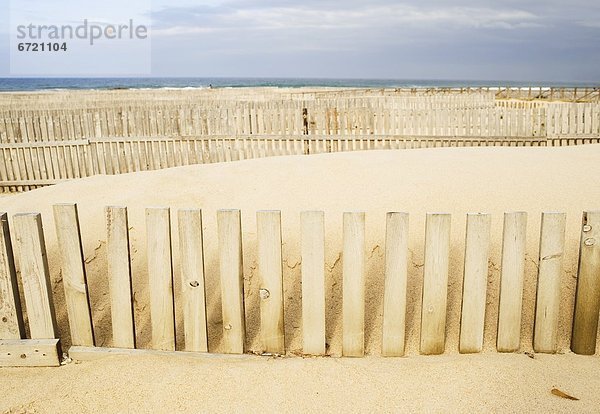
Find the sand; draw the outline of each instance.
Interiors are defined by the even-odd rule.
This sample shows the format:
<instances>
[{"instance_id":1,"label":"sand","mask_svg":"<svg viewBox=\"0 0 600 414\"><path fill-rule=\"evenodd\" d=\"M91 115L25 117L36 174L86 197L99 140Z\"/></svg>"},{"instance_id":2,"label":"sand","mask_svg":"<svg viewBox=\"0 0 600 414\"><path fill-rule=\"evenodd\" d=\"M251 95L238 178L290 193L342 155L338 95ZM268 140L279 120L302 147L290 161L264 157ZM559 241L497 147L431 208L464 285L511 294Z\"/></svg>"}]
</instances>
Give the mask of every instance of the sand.
<instances>
[{"instance_id":1,"label":"sand","mask_svg":"<svg viewBox=\"0 0 600 414\"><path fill-rule=\"evenodd\" d=\"M170 357L112 357L105 360L68 365L57 369L4 369L0 371L0 412L22 413L70 412L74 413L155 412L315 412L443 412L462 413L485 412L575 412L580 413L597 412L600 405L599 358L570 355L538 356L533 360L522 354L503 354L488 353L479 355L447 355L436 357L417 356L391 359L369 357L360 359L336 358L301 359L295 358L275 359L252 357L248 360L212 359L204 361L179 359ZM566 400L550 394L554 387L581 400L575 401Z\"/></svg>"},{"instance_id":2,"label":"sand","mask_svg":"<svg viewBox=\"0 0 600 414\"><path fill-rule=\"evenodd\" d=\"M127 386L122 390L110 373L126 378L127 367L140 371L142 386L154 395L156 384L149 379L161 375L161 365L172 366L175 374L167 380L174 391L173 404L186 404L209 393L213 404L254 402L256 408L269 407L270 389L282 387L274 402L289 410L300 409L333 408L341 401L358 410L372 407L390 411L400 407L443 410L452 407L498 407L513 411L538 401L540 410L570 408L548 392L552 382L564 382L583 394L598 380L592 374L586 379L570 377L582 367L581 376L598 366L598 359L566 355L542 357L539 366L523 355L503 356L494 354L497 317L502 213L521 209L529 213L526 274L524 291L521 352L531 351L540 218L541 211L563 211L567 213L566 253L563 273L559 333L559 353L568 353L576 277L581 211L600 208L600 145L553 148L448 148L390 151L377 151L269 158L220 164L193 166L107 177L93 177L0 199L0 209L11 213L37 211L42 213L62 341L69 345L68 331L51 209L53 203L78 202L97 344L111 346L110 310L106 273L104 205L129 206L137 331L140 347L148 347L150 337L145 242L144 206L171 206L174 230L177 208L203 208L210 352L221 351L221 324L215 222L217 208L238 208L242 210L248 349L260 353L256 260L256 210L277 209L282 210L285 304L286 348L290 355L301 351L299 211L317 209L326 211L326 294L328 355L341 355L341 221L343 211L367 211L366 351L371 357L358 361L331 359L306 360L295 358L274 361L254 360L221 372L219 363L200 374L184 363L150 359L132 361L116 359L106 364L88 363L58 369L53 385L60 388L62 375L90 384L80 390L96 401L110 391L142 393ZM418 355L425 212L452 212L451 270L449 279L446 356L427 359ZM483 356L457 356L461 298L465 219L466 212L488 212L492 214L492 244ZM383 280L384 224L386 211L410 212L410 255L407 320L407 360L380 359ZM318 383L327 396L290 399L297 392L304 396L306 389L319 390ZM173 235L176 293L179 287L177 231ZM234 388L248 390L244 396L221 388L231 381L228 372L236 378ZM177 349L183 344L180 308L177 303ZM16 384L27 382L26 373L45 370L24 370L16 373ZM433 383L437 394L430 406L425 405ZM98 380L115 381L111 386L92 387ZM168 386L151 398L169 397ZM72 404L83 401L64 390ZM362 389L379 397L359 398ZM255 399L251 390L266 393ZM517 380L525 381L532 389L524 388ZM136 401L149 407L152 400ZM200 395L182 395L183 389ZM489 396L488 405L480 405Z\"/></svg>"}]
</instances>

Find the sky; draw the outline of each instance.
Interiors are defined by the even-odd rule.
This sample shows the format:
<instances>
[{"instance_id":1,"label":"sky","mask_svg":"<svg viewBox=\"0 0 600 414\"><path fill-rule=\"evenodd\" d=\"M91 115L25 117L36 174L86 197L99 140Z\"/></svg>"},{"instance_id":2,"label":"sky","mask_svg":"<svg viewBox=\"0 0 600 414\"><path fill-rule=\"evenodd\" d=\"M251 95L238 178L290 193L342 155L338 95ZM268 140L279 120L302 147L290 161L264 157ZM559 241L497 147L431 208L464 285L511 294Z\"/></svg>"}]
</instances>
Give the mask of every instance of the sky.
<instances>
[{"instance_id":1,"label":"sky","mask_svg":"<svg viewBox=\"0 0 600 414\"><path fill-rule=\"evenodd\" d=\"M147 17L152 21L152 54L151 75L161 77L266 77L495 80L522 81L583 81L600 83L600 1L596 0L510 0L502 1L480 0L416 0L402 1L380 0L367 1L353 0L213 0L209 1L163 0L128 0L120 3L128 7L124 13ZM9 0L0 0L0 77L9 76ZM71 12L91 18L97 14L99 1L44 0L44 4L59 8L67 5ZM30 5L42 0L11 0L20 4Z\"/></svg>"}]
</instances>

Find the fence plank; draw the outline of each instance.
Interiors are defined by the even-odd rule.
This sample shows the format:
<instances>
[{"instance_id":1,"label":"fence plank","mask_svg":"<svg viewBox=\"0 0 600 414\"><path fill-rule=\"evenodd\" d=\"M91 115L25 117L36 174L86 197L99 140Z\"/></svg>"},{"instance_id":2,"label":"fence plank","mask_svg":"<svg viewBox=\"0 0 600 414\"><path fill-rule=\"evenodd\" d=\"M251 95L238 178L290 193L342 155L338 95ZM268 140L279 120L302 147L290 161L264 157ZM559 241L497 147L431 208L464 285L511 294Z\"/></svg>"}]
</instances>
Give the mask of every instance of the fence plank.
<instances>
[{"instance_id":1,"label":"fence plank","mask_svg":"<svg viewBox=\"0 0 600 414\"><path fill-rule=\"evenodd\" d=\"M152 349L175 351L175 329L172 262L170 227L170 208L146 208L148 269L152 334Z\"/></svg>"},{"instance_id":2,"label":"fence plank","mask_svg":"<svg viewBox=\"0 0 600 414\"><path fill-rule=\"evenodd\" d=\"M222 302L223 334L224 352L241 354L245 352L245 319L243 273L241 227L241 214L239 210L219 210L217 214L221 287Z\"/></svg>"},{"instance_id":3,"label":"fence plank","mask_svg":"<svg viewBox=\"0 0 600 414\"><path fill-rule=\"evenodd\" d=\"M483 342L487 285L491 218L490 214L467 214L463 285L459 351L463 353L473 353L482 352Z\"/></svg>"},{"instance_id":4,"label":"fence plank","mask_svg":"<svg viewBox=\"0 0 600 414\"><path fill-rule=\"evenodd\" d=\"M320 211L303 211L301 215L301 251L302 293L302 318L303 340L303 353L313 355L324 355L326 351L325 332L325 258L324 235L324 213Z\"/></svg>"},{"instance_id":5,"label":"fence plank","mask_svg":"<svg viewBox=\"0 0 600 414\"><path fill-rule=\"evenodd\" d=\"M23 338L25 332L17 280L13 255L13 252L7 215L6 213L0 213L0 314L0 339L19 339Z\"/></svg>"},{"instance_id":6,"label":"fence plank","mask_svg":"<svg viewBox=\"0 0 600 414\"><path fill-rule=\"evenodd\" d=\"M13 220L16 237L16 242L28 319L31 339L54 339L57 335L55 314L43 232L41 215L37 213L30 214L18 214L14 216Z\"/></svg>"},{"instance_id":7,"label":"fence plank","mask_svg":"<svg viewBox=\"0 0 600 414\"><path fill-rule=\"evenodd\" d=\"M408 255L408 231L409 217L408 213L391 212L387 213L386 226L385 267L385 276L383 321L382 356L403 356L405 351L405 329L406 317L408 266L407 268Z\"/></svg>"},{"instance_id":8,"label":"fence plank","mask_svg":"<svg viewBox=\"0 0 600 414\"><path fill-rule=\"evenodd\" d=\"M343 251L343 345L342 352L344 356L360 357L364 355L364 321L365 299L365 212L359 212L349 213L345 212L343 223L343 238L344 242Z\"/></svg>"},{"instance_id":9,"label":"fence plank","mask_svg":"<svg viewBox=\"0 0 600 414\"><path fill-rule=\"evenodd\" d=\"M0 367L56 367L60 366L61 357L60 348L60 339L10 339L6 340L0 339Z\"/></svg>"},{"instance_id":10,"label":"fence plank","mask_svg":"<svg viewBox=\"0 0 600 414\"><path fill-rule=\"evenodd\" d=\"M284 321L283 281L282 258L281 211L258 211L257 217L258 261L258 267L260 278L259 292L261 300L260 304L261 326L261 337L264 350L269 353L283 354L285 350Z\"/></svg>"},{"instance_id":11,"label":"fence plank","mask_svg":"<svg viewBox=\"0 0 600 414\"><path fill-rule=\"evenodd\" d=\"M560 289L564 251L566 217L565 213L543 213L541 223L539 261L534 337L533 343L534 351L544 353L555 353L557 349L557 340L559 317Z\"/></svg>"},{"instance_id":12,"label":"fence plank","mask_svg":"<svg viewBox=\"0 0 600 414\"><path fill-rule=\"evenodd\" d=\"M583 214L576 296L571 346L572 351L578 354L591 355L595 353L600 307L600 211L588 211Z\"/></svg>"},{"instance_id":13,"label":"fence plank","mask_svg":"<svg viewBox=\"0 0 600 414\"><path fill-rule=\"evenodd\" d=\"M426 219L425 244L425 256L422 301L420 352L425 355L442 354L445 348L445 334L449 259L451 214L429 213Z\"/></svg>"},{"instance_id":14,"label":"fence plank","mask_svg":"<svg viewBox=\"0 0 600 414\"><path fill-rule=\"evenodd\" d=\"M105 208L107 231L107 249L108 271L111 306L112 334L113 334L112 345L118 348L135 348L136 341L135 334L135 324L133 310L132 280L130 264L130 252L127 211L126 207L109 206Z\"/></svg>"},{"instance_id":15,"label":"fence plank","mask_svg":"<svg viewBox=\"0 0 600 414\"><path fill-rule=\"evenodd\" d=\"M181 269L181 283L183 306L183 315L185 346L185 351L202 352L208 352L205 286L203 246L202 213L200 209L190 209L188 210L179 210L179 234Z\"/></svg>"},{"instance_id":16,"label":"fence plank","mask_svg":"<svg viewBox=\"0 0 600 414\"><path fill-rule=\"evenodd\" d=\"M72 343L76 346L94 346L94 338L86 275L83 256L77 207L75 204L58 204L53 207L63 282Z\"/></svg>"},{"instance_id":17,"label":"fence plank","mask_svg":"<svg viewBox=\"0 0 600 414\"><path fill-rule=\"evenodd\" d=\"M521 316L525 262L527 213L523 212L511 212L504 215L500 294L498 320L497 347L498 352L516 352L520 346Z\"/></svg>"}]
</instances>

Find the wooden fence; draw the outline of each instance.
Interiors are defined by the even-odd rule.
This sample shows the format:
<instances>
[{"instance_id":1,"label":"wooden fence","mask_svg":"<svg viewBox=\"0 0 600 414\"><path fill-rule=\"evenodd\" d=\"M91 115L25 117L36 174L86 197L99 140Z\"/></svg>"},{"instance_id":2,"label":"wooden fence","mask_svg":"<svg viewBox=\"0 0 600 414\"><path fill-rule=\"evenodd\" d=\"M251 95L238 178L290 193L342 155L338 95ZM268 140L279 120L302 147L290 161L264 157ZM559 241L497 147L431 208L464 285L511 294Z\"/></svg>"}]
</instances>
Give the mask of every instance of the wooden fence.
<instances>
[{"instance_id":1,"label":"wooden fence","mask_svg":"<svg viewBox=\"0 0 600 414\"><path fill-rule=\"evenodd\" d=\"M38 213L13 215L13 237L18 247L12 250L7 214L1 214L0 250L0 365L58 365L60 353L41 217ZM204 263L208 261L203 246L202 212L198 209L179 210L178 218L181 295L175 295L170 210L160 207L146 209L148 285L150 292L151 350L172 352L176 350L175 298L182 298L184 341L178 348L190 352L208 353ZM77 208L74 204L54 205L54 217L72 346L69 351L72 358L85 359L103 351L95 347L94 329L84 262ZM420 335L420 354L445 353L451 214L431 213L426 216ZM263 351L269 355L286 353L285 342L281 217L280 211L258 211L256 228L260 307L260 335ZM216 213L222 311L222 336L225 353L242 354L246 352L246 342L241 214L240 210L221 210ZM301 212L302 339L304 355L326 355L325 258L324 213L319 211ZM389 212L386 223L382 342L382 356L404 356L407 325L408 234L409 218L407 213ZM464 353L482 352L483 345L490 238L490 214L467 214L459 352ZM536 352L553 353L557 351L560 287L565 239L565 213L542 213L533 348ZM136 324L134 318L127 209L123 207L106 207L108 277L110 285L113 348L106 353L130 353L136 346ZM519 350L525 267L525 243L527 212L511 212L504 215L498 323L496 345L498 352L514 352ZM600 306L600 211L583 212L571 347L576 354L595 354ZM365 352L365 212L348 212L343 215L343 300L342 315L344 356L361 357ZM31 339L24 339L24 326L18 291L20 284L23 288ZM20 266L21 284L16 280L15 259Z\"/></svg>"},{"instance_id":2,"label":"wooden fence","mask_svg":"<svg viewBox=\"0 0 600 414\"><path fill-rule=\"evenodd\" d=\"M495 100L493 93L472 91L467 93L435 93L425 90L410 94L369 90L313 90L304 91L260 89L242 90L192 91L84 91L80 92L0 95L0 188L9 191L21 191L96 174L115 174L202 163L208 163L278 155L295 155L370 149L430 148L444 146L557 146L600 142L600 104L535 101Z\"/></svg>"},{"instance_id":3,"label":"wooden fence","mask_svg":"<svg viewBox=\"0 0 600 414\"><path fill-rule=\"evenodd\" d=\"M600 105L596 103L557 103L510 101L453 105L450 100L440 100L424 97L405 104L393 99L365 99L306 102L274 101L268 103L207 101L186 105L163 105L155 103L146 105L126 106L118 102L106 107L59 109L36 109L0 111L0 143L8 144L61 141L99 138L208 136L269 135L383 135L422 136L537 137L581 134L600 135Z\"/></svg>"}]
</instances>

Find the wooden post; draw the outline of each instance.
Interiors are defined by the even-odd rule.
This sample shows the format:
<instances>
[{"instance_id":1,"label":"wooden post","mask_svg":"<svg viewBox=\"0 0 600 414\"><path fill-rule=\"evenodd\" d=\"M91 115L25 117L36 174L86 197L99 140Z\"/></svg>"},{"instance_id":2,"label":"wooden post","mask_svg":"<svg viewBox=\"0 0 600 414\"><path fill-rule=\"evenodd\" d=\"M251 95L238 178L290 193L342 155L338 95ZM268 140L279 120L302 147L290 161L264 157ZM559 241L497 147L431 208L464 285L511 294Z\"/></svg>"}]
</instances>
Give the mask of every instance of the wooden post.
<instances>
[{"instance_id":1,"label":"wooden post","mask_svg":"<svg viewBox=\"0 0 600 414\"><path fill-rule=\"evenodd\" d=\"M491 216L487 214L467 214L463 285L459 353L473 353L482 352L483 342L488 274L488 266L490 239Z\"/></svg>"},{"instance_id":2,"label":"wooden post","mask_svg":"<svg viewBox=\"0 0 600 414\"><path fill-rule=\"evenodd\" d=\"M326 351L325 328L325 282L324 213L320 211L303 211L301 215L301 253L302 263L301 267L302 275L302 318L303 340L303 354L324 355Z\"/></svg>"},{"instance_id":3,"label":"wooden post","mask_svg":"<svg viewBox=\"0 0 600 414\"><path fill-rule=\"evenodd\" d=\"M408 270L407 266L408 256L408 231L409 217L408 213L387 212L386 229L385 262L385 277L383 321L382 356L403 356L405 351L405 335Z\"/></svg>"},{"instance_id":4,"label":"wooden post","mask_svg":"<svg viewBox=\"0 0 600 414\"><path fill-rule=\"evenodd\" d=\"M191 209L187 210L179 210L178 218L179 222L179 234L181 269L181 283L183 306L183 314L185 345L185 350L195 352L208 352L207 328L205 286L203 243L202 214L200 209Z\"/></svg>"},{"instance_id":5,"label":"wooden post","mask_svg":"<svg viewBox=\"0 0 600 414\"><path fill-rule=\"evenodd\" d=\"M425 256L422 301L420 352L425 355L442 354L445 349L445 330L446 322L447 290L449 263L450 237L451 214L429 213L426 219L425 244Z\"/></svg>"},{"instance_id":6,"label":"wooden post","mask_svg":"<svg viewBox=\"0 0 600 414\"><path fill-rule=\"evenodd\" d=\"M497 342L497 351L502 352L516 352L520 346L521 315L525 262L527 212L513 212L504 214L504 221L502 255L500 291Z\"/></svg>"},{"instance_id":7,"label":"wooden post","mask_svg":"<svg viewBox=\"0 0 600 414\"><path fill-rule=\"evenodd\" d=\"M589 211L583 213L582 227L577 285L571 347L574 353L592 356L595 352L600 306L600 211Z\"/></svg>"},{"instance_id":8,"label":"wooden post","mask_svg":"<svg viewBox=\"0 0 600 414\"><path fill-rule=\"evenodd\" d=\"M118 207L110 206L105 208L107 231L107 251L109 286L110 290L112 328L113 337L112 346L119 348L135 348L135 326L133 308L132 281L130 263L130 252L127 211L127 207Z\"/></svg>"},{"instance_id":9,"label":"wooden post","mask_svg":"<svg viewBox=\"0 0 600 414\"><path fill-rule=\"evenodd\" d=\"M219 210L217 215L221 285L224 353L241 354L245 352L245 319L243 273L241 223L241 214L239 210Z\"/></svg>"},{"instance_id":10,"label":"wooden post","mask_svg":"<svg viewBox=\"0 0 600 414\"><path fill-rule=\"evenodd\" d=\"M562 213L543 213L541 224L538 279L533 347L535 352L546 353L555 353L557 349L557 333L559 320L560 288L564 251L566 215Z\"/></svg>"},{"instance_id":11,"label":"wooden post","mask_svg":"<svg viewBox=\"0 0 600 414\"><path fill-rule=\"evenodd\" d=\"M37 213L29 214L16 214L13 219L22 281L30 331L31 339L54 339L57 335L55 314L43 232L41 215Z\"/></svg>"},{"instance_id":12,"label":"wooden post","mask_svg":"<svg viewBox=\"0 0 600 414\"><path fill-rule=\"evenodd\" d=\"M149 287L150 291L150 303L152 335L152 349L170 351L175 351L175 324L173 290L172 259L170 229L170 208L158 208L146 208L147 246Z\"/></svg>"},{"instance_id":13,"label":"wooden post","mask_svg":"<svg viewBox=\"0 0 600 414\"><path fill-rule=\"evenodd\" d=\"M258 261L258 268L260 280L259 288L261 324L261 335L264 351L270 353L281 354L285 353L284 320L283 282L282 259L281 211L258 211L257 217Z\"/></svg>"},{"instance_id":14,"label":"wooden post","mask_svg":"<svg viewBox=\"0 0 600 414\"><path fill-rule=\"evenodd\" d=\"M13 339L17 340L23 338L25 331L15 268L12 245L10 235L7 213L0 213L0 318L0 339Z\"/></svg>"},{"instance_id":15,"label":"wooden post","mask_svg":"<svg viewBox=\"0 0 600 414\"><path fill-rule=\"evenodd\" d=\"M77 208L76 204L60 204L53 207L63 282L71 335L71 341L74 346L94 346L94 337L86 274L84 264Z\"/></svg>"},{"instance_id":16,"label":"wooden post","mask_svg":"<svg viewBox=\"0 0 600 414\"><path fill-rule=\"evenodd\" d=\"M342 352L343 356L360 357L364 355L364 320L365 298L365 212L350 213L346 212L343 217L343 238L344 242L343 253L343 347Z\"/></svg>"}]
</instances>

